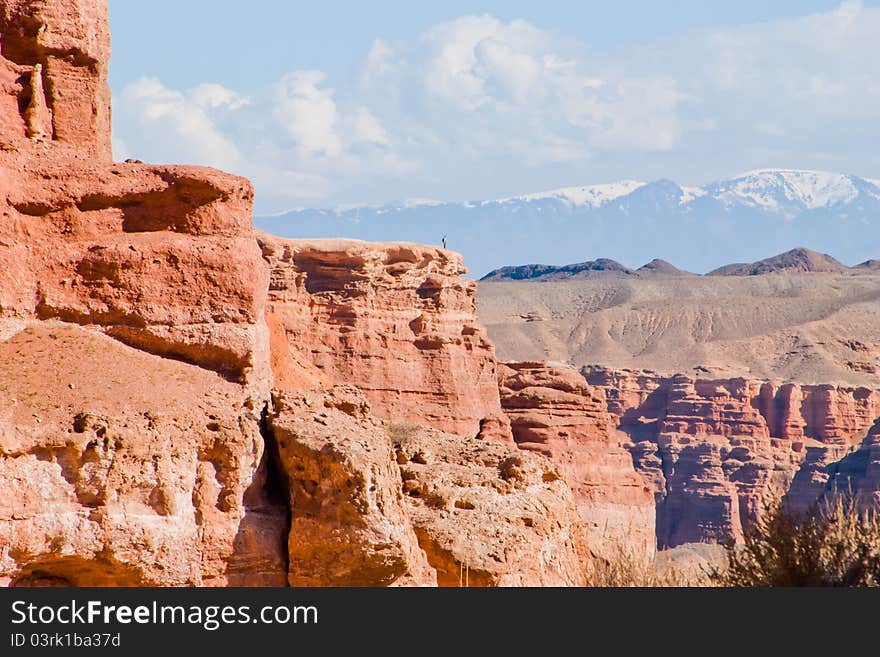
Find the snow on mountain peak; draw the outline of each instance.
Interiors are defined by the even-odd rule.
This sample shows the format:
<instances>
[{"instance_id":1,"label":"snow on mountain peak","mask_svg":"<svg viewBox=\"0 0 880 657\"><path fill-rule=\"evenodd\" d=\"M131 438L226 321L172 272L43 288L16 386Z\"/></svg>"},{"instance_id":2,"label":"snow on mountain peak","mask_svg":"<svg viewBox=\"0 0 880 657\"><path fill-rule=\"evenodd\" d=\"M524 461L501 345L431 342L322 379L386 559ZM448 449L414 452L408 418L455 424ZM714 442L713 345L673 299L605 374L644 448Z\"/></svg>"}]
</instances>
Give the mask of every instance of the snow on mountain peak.
<instances>
[{"instance_id":1,"label":"snow on mountain peak","mask_svg":"<svg viewBox=\"0 0 880 657\"><path fill-rule=\"evenodd\" d=\"M707 193L704 188L696 187L681 186L682 194L680 204L682 205L686 204L695 199L706 195Z\"/></svg>"},{"instance_id":2,"label":"snow on mountain peak","mask_svg":"<svg viewBox=\"0 0 880 657\"><path fill-rule=\"evenodd\" d=\"M498 199L451 204L469 208L498 204L526 203L547 200L556 200L570 207L582 208L586 210L597 209L615 201L620 200L643 188L656 190L660 193L678 194L678 206L687 206L697 199L707 197L722 202L727 208L748 207L793 218L805 210L826 209L853 201L862 193L880 201L880 179L862 178L838 173L806 170L765 168L745 172L733 177L699 187L680 185L665 179L649 183L631 180L608 183L568 187ZM385 205L343 205L332 209L337 215L357 213L364 211L380 214L417 209L423 207L451 205L447 202L424 198L414 198Z\"/></svg>"},{"instance_id":3,"label":"snow on mountain peak","mask_svg":"<svg viewBox=\"0 0 880 657\"><path fill-rule=\"evenodd\" d=\"M843 174L828 172L787 169L760 169L741 174L729 180L716 183L710 186L714 196L730 204L738 203L782 211L791 206L799 206L803 209L825 208L854 199L859 193L851 177Z\"/></svg>"},{"instance_id":4,"label":"snow on mountain peak","mask_svg":"<svg viewBox=\"0 0 880 657\"><path fill-rule=\"evenodd\" d=\"M857 183L860 179L843 174L829 172L789 169L759 169L743 173L732 178L700 187L681 187L680 205L686 205L694 200L708 195L717 199L729 206L744 205L789 215L793 215L805 210L829 207L855 199L859 193ZM555 199L572 206L597 208L617 199L627 196L648 183L625 180L614 183L569 187L502 199L496 202L504 203L537 201L547 199ZM880 181L864 179L869 183L880 187Z\"/></svg>"},{"instance_id":5,"label":"snow on mountain peak","mask_svg":"<svg viewBox=\"0 0 880 657\"><path fill-rule=\"evenodd\" d=\"M443 205L444 201L428 198L410 198L412 199L407 199L401 203L401 206L407 208L413 208L427 206L436 206Z\"/></svg>"},{"instance_id":6,"label":"snow on mountain peak","mask_svg":"<svg viewBox=\"0 0 880 657\"><path fill-rule=\"evenodd\" d=\"M531 201L547 199L555 199L574 206L587 206L596 208L614 200L628 195L647 183L630 180L625 180L613 183L571 187L563 188L542 192L501 199L497 202L504 203L519 201Z\"/></svg>"}]
</instances>

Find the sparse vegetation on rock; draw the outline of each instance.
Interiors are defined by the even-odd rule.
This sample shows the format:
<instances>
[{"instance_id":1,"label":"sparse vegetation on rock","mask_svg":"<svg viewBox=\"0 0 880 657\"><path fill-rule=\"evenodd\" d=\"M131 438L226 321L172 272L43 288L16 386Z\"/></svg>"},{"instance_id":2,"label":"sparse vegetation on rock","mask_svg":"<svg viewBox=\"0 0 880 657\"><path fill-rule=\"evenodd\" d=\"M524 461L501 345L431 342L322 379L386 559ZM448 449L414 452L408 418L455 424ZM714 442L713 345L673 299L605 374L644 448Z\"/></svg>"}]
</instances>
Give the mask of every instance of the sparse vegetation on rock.
<instances>
[{"instance_id":1,"label":"sparse vegetation on rock","mask_svg":"<svg viewBox=\"0 0 880 657\"><path fill-rule=\"evenodd\" d=\"M860 508L851 495L838 494L805 513L797 513L783 502L769 507L761 519L747 532L741 545L730 543L726 546L727 568L711 572L710 579L718 585L742 587L771 586L781 587L880 587L880 515L874 510Z\"/></svg>"}]
</instances>

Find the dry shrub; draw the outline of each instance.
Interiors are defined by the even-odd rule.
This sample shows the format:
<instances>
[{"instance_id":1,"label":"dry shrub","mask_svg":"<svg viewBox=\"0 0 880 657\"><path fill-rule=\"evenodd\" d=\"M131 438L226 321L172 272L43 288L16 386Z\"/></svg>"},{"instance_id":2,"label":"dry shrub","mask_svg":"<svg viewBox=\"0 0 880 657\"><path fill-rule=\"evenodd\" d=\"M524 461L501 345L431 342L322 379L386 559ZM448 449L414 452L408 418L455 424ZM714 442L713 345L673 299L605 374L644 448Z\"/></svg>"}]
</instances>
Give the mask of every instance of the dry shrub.
<instances>
[{"instance_id":1,"label":"dry shrub","mask_svg":"<svg viewBox=\"0 0 880 657\"><path fill-rule=\"evenodd\" d=\"M595 556L589 559L585 566L587 586L594 587L685 587L706 586L710 584L706 570L699 566L683 566L668 559L664 560L656 556L651 558L621 546L611 549L611 556L601 557Z\"/></svg>"},{"instance_id":2,"label":"dry shrub","mask_svg":"<svg viewBox=\"0 0 880 657\"><path fill-rule=\"evenodd\" d=\"M745 535L743 544L737 545L731 541L726 544L727 568L709 572L710 580L717 585L740 587L776 586L785 587L808 586L818 587L837 586L880 586L880 517L876 511L859 509L851 495L838 494L806 513L796 514L785 503L777 503L767 508L760 519Z\"/></svg>"}]
</instances>

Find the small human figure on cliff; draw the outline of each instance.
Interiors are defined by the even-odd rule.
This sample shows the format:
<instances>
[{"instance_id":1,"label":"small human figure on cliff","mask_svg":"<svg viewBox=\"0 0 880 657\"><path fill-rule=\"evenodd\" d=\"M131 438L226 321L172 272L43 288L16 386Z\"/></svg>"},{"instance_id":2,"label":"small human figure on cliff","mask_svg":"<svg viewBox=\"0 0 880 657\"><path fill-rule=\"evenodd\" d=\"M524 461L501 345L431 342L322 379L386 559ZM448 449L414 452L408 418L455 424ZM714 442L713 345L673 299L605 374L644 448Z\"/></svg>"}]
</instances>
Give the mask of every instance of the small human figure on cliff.
<instances>
[{"instance_id":1,"label":"small human figure on cliff","mask_svg":"<svg viewBox=\"0 0 880 657\"><path fill-rule=\"evenodd\" d=\"M442 245L445 250L447 247L447 238L445 234L442 238Z\"/></svg>"}]
</instances>

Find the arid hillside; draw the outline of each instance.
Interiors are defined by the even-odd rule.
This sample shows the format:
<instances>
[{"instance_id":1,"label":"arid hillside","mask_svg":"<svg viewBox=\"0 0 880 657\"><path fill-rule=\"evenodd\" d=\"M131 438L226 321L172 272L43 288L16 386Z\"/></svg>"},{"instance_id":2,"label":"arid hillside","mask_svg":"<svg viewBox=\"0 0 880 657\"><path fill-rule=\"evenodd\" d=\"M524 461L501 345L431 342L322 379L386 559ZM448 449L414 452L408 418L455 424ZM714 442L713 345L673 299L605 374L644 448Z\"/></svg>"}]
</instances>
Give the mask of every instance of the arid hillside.
<instances>
[{"instance_id":1,"label":"arid hillside","mask_svg":"<svg viewBox=\"0 0 880 657\"><path fill-rule=\"evenodd\" d=\"M652 370L663 373L682 373L697 377L740 377L814 384L877 385L880 375L880 274L863 267L839 273L785 272L751 276L631 277L579 278L548 281L487 281L479 283L478 312L496 346L499 360L542 360L565 363L577 368L587 365Z\"/></svg>"}]
</instances>

